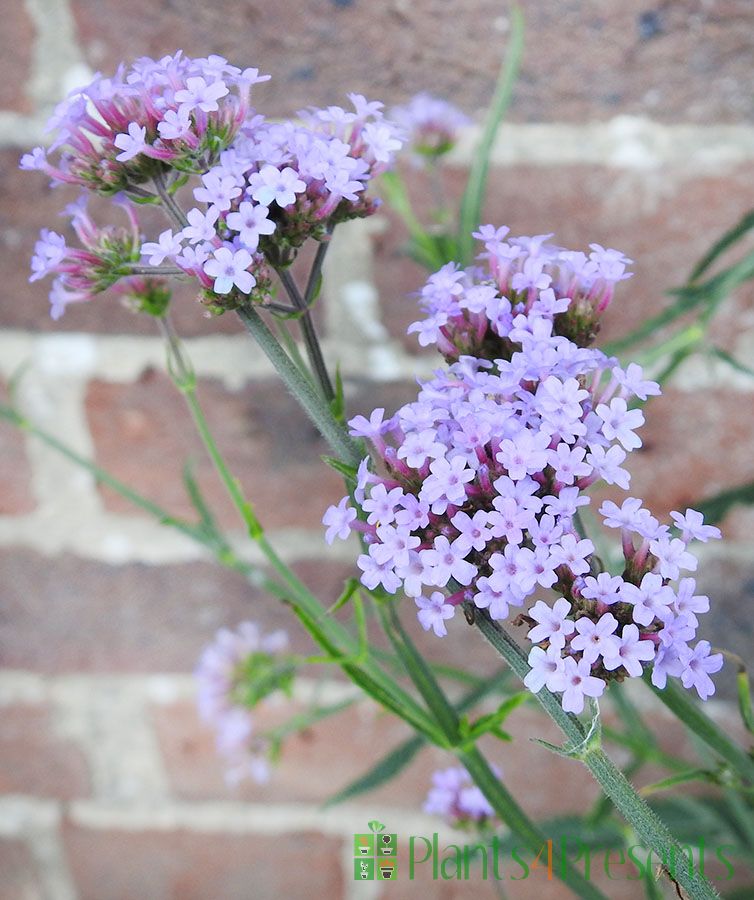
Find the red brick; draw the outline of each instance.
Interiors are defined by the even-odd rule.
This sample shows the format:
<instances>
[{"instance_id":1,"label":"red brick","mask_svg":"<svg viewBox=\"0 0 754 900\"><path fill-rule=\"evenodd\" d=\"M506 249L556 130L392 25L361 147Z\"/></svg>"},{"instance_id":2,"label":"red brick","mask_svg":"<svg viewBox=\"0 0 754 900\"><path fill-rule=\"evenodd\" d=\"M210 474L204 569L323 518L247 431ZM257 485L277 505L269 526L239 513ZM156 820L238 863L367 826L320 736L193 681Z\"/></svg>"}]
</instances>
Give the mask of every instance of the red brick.
<instances>
[{"instance_id":1,"label":"red brick","mask_svg":"<svg viewBox=\"0 0 754 900\"><path fill-rule=\"evenodd\" d=\"M246 619L256 619L264 629L288 628L295 652L312 652L312 644L290 612L275 600L248 585L242 577L212 564L198 563L153 567L141 564L110 566L66 555L53 560L27 550L0 550L0 582L3 586L3 605L0 620L0 649L4 666L52 673L85 671L110 672L192 671L201 650L221 626L233 626ZM327 605L340 594L346 572L343 567L308 562L297 567L302 578Z\"/></svg>"},{"instance_id":2,"label":"red brick","mask_svg":"<svg viewBox=\"0 0 754 900\"><path fill-rule=\"evenodd\" d=\"M35 506L30 478L31 472L25 449L25 444L22 432L6 422L0 419L0 515L18 515L30 512ZM0 381L0 403L8 403L7 392L4 385Z\"/></svg>"},{"instance_id":3,"label":"red brick","mask_svg":"<svg viewBox=\"0 0 754 900\"><path fill-rule=\"evenodd\" d=\"M559 245L586 249L590 241L621 249L634 260L632 279L618 286L613 304L605 314L601 343L625 334L672 302L665 292L684 283L695 263L722 233L732 226L751 206L746 186L751 182L752 168L747 165L725 174L685 176L676 172L620 172L599 166L520 166L492 170L482 221L509 226L513 234L555 233L554 239ZM407 238L404 227L390 218L391 226L375 237L376 258L375 275L387 328L411 352L418 352L418 342L404 333L409 323L419 318L416 298L407 295L421 288L428 273L400 252ZM717 314L715 327L720 344L732 349L754 299L752 286L741 287ZM421 174L412 174L410 182L414 199L426 216L429 190ZM467 175L460 169L447 169L448 193L456 203L463 189Z\"/></svg>"},{"instance_id":4,"label":"red brick","mask_svg":"<svg viewBox=\"0 0 754 900\"><path fill-rule=\"evenodd\" d=\"M63 832L73 874L81 900L193 900L215 897L230 900L293 898L308 896L340 899L342 895L341 846L338 840L311 833L289 834L275 836L146 831L142 832L92 831L68 825Z\"/></svg>"},{"instance_id":5,"label":"red brick","mask_svg":"<svg viewBox=\"0 0 754 900\"><path fill-rule=\"evenodd\" d=\"M0 900L18 900L22 898L32 900L43 896L42 887L33 857L26 843L21 840L0 839Z\"/></svg>"},{"instance_id":6,"label":"red brick","mask_svg":"<svg viewBox=\"0 0 754 900\"><path fill-rule=\"evenodd\" d=\"M1 713L3 726L0 732L0 793L14 793L70 799L87 795L89 791L89 779L85 760L79 749L68 741L58 737L51 722L51 710L46 706L36 705L3 706Z\"/></svg>"},{"instance_id":7,"label":"red brick","mask_svg":"<svg viewBox=\"0 0 754 900\"><path fill-rule=\"evenodd\" d=\"M0 109L27 113L32 111L32 106L28 91L28 87L31 70L34 35L34 28L25 4L16 3L4 10L3 27L0 33Z\"/></svg>"},{"instance_id":8,"label":"red brick","mask_svg":"<svg viewBox=\"0 0 754 900\"><path fill-rule=\"evenodd\" d=\"M320 460L331 450L279 382L257 382L233 393L215 382L205 381L200 385L199 396L216 439L233 473L239 478L265 527L307 527L320 532L323 512L343 495L342 478ZM89 386L87 405L98 461L115 475L178 515L193 515L181 479L181 467L188 457L195 461L197 477L211 505L225 524L235 527L240 523L197 436L181 396L164 375L151 370L132 386L95 382ZM391 387L359 389L348 410L366 412L377 406L398 406L416 393L413 385L398 385ZM133 511L128 503L105 490L107 506L115 511ZM250 343L250 353L257 352Z\"/></svg>"},{"instance_id":9,"label":"red brick","mask_svg":"<svg viewBox=\"0 0 754 900\"><path fill-rule=\"evenodd\" d=\"M345 0L314 0L306 4L283 0L273 8L222 1L211 8L192 0L181 7L155 6L140 0L125 13L113 0L73 0L80 38L94 68L110 70L121 60L145 52L158 56L181 47L191 54L222 53L241 65L255 65L273 75L273 81L256 89L256 101L261 110L278 115L312 104L340 102L347 91L359 91L389 102L403 101L418 90L430 90L453 99L470 112L487 107L506 46L505 24L508 5L491 0L475 0L464 5L461 15L450 15L441 0L418 0L412 3L368 4ZM642 0L526 5L526 53L511 116L523 121L602 119L620 112L649 114L673 121L739 121L751 115L754 84L749 63L752 49L751 10L745 0L734 0L711 7L679 0L651 8Z\"/></svg>"}]
</instances>

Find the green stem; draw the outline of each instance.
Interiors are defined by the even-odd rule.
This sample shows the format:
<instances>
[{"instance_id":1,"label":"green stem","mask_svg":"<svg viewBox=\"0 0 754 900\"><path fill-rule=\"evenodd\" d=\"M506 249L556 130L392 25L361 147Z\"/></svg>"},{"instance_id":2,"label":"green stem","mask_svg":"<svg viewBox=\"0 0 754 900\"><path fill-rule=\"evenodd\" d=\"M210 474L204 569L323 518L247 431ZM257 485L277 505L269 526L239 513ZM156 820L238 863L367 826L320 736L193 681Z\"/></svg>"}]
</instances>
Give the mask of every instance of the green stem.
<instances>
[{"instance_id":1,"label":"green stem","mask_svg":"<svg viewBox=\"0 0 754 900\"><path fill-rule=\"evenodd\" d=\"M311 368L319 384L326 402L331 403L335 398L335 392L326 366L309 307L305 299L301 294L288 268L279 266L276 270L285 289L295 308L300 312L299 321Z\"/></svg>"},{"instance_id":2,"label":"green stem","mask_svg":"<svg viewBox=\"0 0 754 900\"><path fill-rule=\"evenodd\" d=\"M687 691L670 680L662 691L651 684L651 676L646 672L643 679L659 700L711 749L732 766L741 776L746 781L754 785L754 759L742 748L728 738L720 727L710 720L689 695Z\"/></svg>"},{"instance_id":3,"label":"green stem","mask_svg":"<svg viewBox=\"0 0 754 900\"><path fill-rule=\"evenodd\" d=\"M470 747L462 740L458 713L450 702L400 621L393 601L378 602L378 609L383 626L414 684L438 722L454 751L499 817L536 856L547 846L547 837L530 819L494 773L489 764L475 745ZM579 896L588 900L604 900L604 895L586 880L570 862L564 862L555 873Z\"/></svg>"},{"instance_id":4,"label":"green stem","mask_svg":"<svg viewBox=\"0 0 754 900\"><path fill-rule=\"evenodd\" d=\"M335 419L328 405L320 394L292 361L253 307L247 307L238 311L239 316L247 329L270 359L286 386L291 392L328 442L340 460L354 467L358 466L365 454L360 447L349 435L345 427Z\"/></svg>"},{"instance_id":5,"label":"green stem","mask_svg":"<svg viewBox=\"0 0 754 900\"><path fill-rule=\"evenodd\" d=\"M603 790L643 842L664 860L683 860L683 849L667 828L601 748L600 741L587 737L583 724L574 716L564 711L558 699L543 687L535 696L545 711L565 735L569 742L562 752L583 762L598 782ZM480 610L476 610L475 621L484 636L506 660L517 675L522 679L528 674L530 668L524 652L512 638ZM681 865L674 874L675 879L684 888L691 900L710 900L719 896L713 887L699 871L689 873L688 867Z\"/></svg>"}]
</instances>

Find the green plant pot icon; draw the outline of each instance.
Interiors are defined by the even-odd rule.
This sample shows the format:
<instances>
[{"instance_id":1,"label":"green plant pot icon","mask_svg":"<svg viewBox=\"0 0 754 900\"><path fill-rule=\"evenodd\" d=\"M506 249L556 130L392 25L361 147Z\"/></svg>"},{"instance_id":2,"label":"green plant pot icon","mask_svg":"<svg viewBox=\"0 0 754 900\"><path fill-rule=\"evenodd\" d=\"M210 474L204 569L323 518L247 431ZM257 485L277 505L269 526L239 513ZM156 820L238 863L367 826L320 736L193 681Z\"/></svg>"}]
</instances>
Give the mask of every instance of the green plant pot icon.
<instances>
[{"instance_id":1,"label":"green plant pot icon","mask_svg":"<svg viewBox=\"0 0 754 900\"><path fill-rule=\"evenodd\" d=\"M393 878L394 868L393 866L380 866L380 872L382 879L386 880L390 880Z\"/></svg>"}]
</instances>

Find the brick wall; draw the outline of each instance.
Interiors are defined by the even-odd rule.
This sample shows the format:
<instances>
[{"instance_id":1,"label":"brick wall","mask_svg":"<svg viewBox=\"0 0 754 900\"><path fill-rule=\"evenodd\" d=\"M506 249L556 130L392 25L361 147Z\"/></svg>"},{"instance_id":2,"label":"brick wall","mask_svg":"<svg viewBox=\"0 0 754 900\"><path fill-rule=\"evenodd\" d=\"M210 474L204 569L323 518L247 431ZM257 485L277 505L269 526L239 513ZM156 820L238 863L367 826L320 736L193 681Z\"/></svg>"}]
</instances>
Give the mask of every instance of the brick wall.
<instances>
[{"instance_id":1,"label":"brick wall","mask_svg":"<svg viewBox=\"0 0 754 900\"><path fill-rule=\"evenodd\" d=\"M406 734L401 726L363 703L290 743L273 783L230 793L192 706L190 672L199 651L217 627L253 617L272 627L286 624L286 615L238 577L212 565L192 543L155 525L51 451L0 426L0 899L93 900L379 896L351 880L350 836L376 815L407 834L436 827L417 813L432 764L446 761L430 750L396 783L361 801L322 814L318 804ZM116 3L112 0L19 0L4 10L0 46L0 388L24 365L19 402L35 420L177 514L187 512L176 464L188 454L224 525L239 529L163 372L162 344L147 324L106 299L70 312L53 328L42 287L27 284L27 262L38 228L53 223L62 198L15 168L19 151L40 139L45 115L63 91L122 58L183 48L191 53L219 52L274 75L256 94L266 112L284 115L307 103L337 102L350 89L393 102L429 87L477 115L490 95L507 26L504 2L468 0L462 11L438 0L259 2ZM754 133L753 15L748 0L645 2L526 3L527 57L511 115L495 153L486 217L524 234L556 230L559 242L579 247L593 241L619 247L636 260L636 274L610 310L605 334L615 336L667 302L663 291L681 281L712 239L753 205ZM323 509L340 495L337 478L315 461L324 447L231 317L207 321L188 295L175 316L200 376L200 391L219 439L281 551L325 597L335 595L349 567L348 550L324 548L318 523ZM415 310L406 293L419 288L424 274L400 255L401 227L386 214L339 229L327 264L322 324L329 353L342 359L353 410L397 406L412 394L414 377L434 365L403 333ZM682 367L664 397L650 407L645 450L634 455L634 483L658 514L751 477L754 428L752 381L697 359ZM717 609L709 629L712 639L751 657L752 631L745 604L754 598L750 510L740 509L724 523L728 543L707 553L702 579ZM578 770L520 739L491 751L535 815L577 808L591 789ZM754 358L752 291L745 288L728 301L714 325L715 342L743 360ZM470 632L449 642L421 644L443 659L490 670L496 661ZM448 165L449 192L459 193L476 132L472 129ZM560 897L560 888L520 883L510 896ZM520 711L518 733L546 734L533 714ZM461 898L472 892L435 884L431 896ZM428 186L414 173L410 186L421 206ZM401 896L425 896L428 885L402 885ZM343 697L344 684L327 681L324 697ZM304 682L297 701L304 702L314 685ZM306 639L294 631L294 646L306 651Z\"/></svg>"}]
</instances>

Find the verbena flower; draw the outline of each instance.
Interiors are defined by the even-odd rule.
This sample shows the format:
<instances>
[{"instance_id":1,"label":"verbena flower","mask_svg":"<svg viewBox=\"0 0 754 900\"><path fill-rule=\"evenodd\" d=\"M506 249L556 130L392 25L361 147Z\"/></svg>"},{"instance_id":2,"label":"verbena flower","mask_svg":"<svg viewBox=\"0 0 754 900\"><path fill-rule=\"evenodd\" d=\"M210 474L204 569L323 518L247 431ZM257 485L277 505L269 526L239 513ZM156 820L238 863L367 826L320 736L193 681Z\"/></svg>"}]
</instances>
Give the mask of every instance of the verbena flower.
<instances>
[{"instance_id":1,"label":"verbena flower","mask_svg":"<svg viewBox=\"0 0 754 900\"><path fill-rule=\"evenodd\" d=\"M88 214L85 197L78 202L67 206L65 213L81 246L77 247L69 246L63 236L44 228L36 244L31 262L32 275L29 280L34 281L49 275L56 275L49 295L52 319L58 319L62 316L68 304L89 301L97 294L115 286L118 293L129 300L135 307L159 313L163 311L170 297L163 278L129 275L130 267L138 263L142 252L142 239L132 204L123 197L116 198L118 204L125 213L127 221L126 227L99 227ZM164 249L165 238L161 238L162 243L153 245L153 252L157 257Z\"/></svg>"},{"instance_id":2,"label":"verbena flower","mask_svg":"<svg viewBox=\"0 0 754 900\"><path fill-rule=\"evenodd\" d=\"M22 157L21 169L45 171L56 183L72 183L107 196L123 193L142 202L153 202L158 194L173 193L192 175L200 177L192 192L198 207L188 210L186 226L142 245L146 264L158 266L166 260L199 282L201 301L215 313L268 300L271 290L270 267L288 266L306 239L327 240L336 223L373 213L379 202L367 193L369 181L389 167L401 146L396 127L382 117L382 104L349 94L353 111L334 106L300 112L298 121L267 122L250 107L251 86L268 78L254 69L242 70L218 55L196 60L179 53L156 60L142 58L109 79L98 76L88 86L75 91L58 106L47 127L55 136L49 153L39 147ZM89 297L91 293L66 291L57 286L52 299L57 316L68 302ZM53 267L43 254L56 252L47 233L36 259L35 277ZM113 270L113 281L124 273Z\"/></svg>"},{"instance_id":3,"label":"verbena flower","mask_svg":"<svg viewBox=\"0 0 754 900\"><path fill-rule=\"evenodd\" d=\"M122 65L111 79L98 74L90 84L72 92L57 107L46 128L54 137L49 153L38 147L21 159L22 168L43 171L57 183L72 183L108 196L149 181L155 174L170 168L193 173L205 171L231 143L250 113L250 87L270 76L260 76L257 69L241 70L217 55L202 59L191 59L179 52L158 60L141 58L128 68Z\"/></svg>"},{"instance_id":4,"label":"verbena flower","mask_svg":"<svg viewBox=\"0 0 754 900\"><path fill-rule=\"evenodd\" d=\"M581 347L591 343L599 329L599 317L612 300L615 284L630 277L625 267L632 261L619 252L593 244L589 254L562 249L547 242L551 235L541 235L531 238L507 238L508 230L487 225L474 234L485 245L480 259L485 265L464 270L450 262L432 276L422 290L419 303L425 314L423 319L410 325L409 333L417 333L421 346L435 345L450 362L464 355L486 359L509 358L514 347L535 344L544 331L568 337ZM632 383L632 368L618 374L625 390L632 396L641 396L643 390ZM615 416L617 428L624 421L608 407L606 417Z\"/></svg>"},{"instance_id":5,"label":"verbena flower","mask_svg":"<svg viewBox=\"0 0 754 900\"><path fill-rule=\"evenodd\" d=\"M264 782L269 776L268 758L272 749L267 739L256 732L251 708L270 694L279 690L289 691L294 672L283 654L288 645L287 635L282 630L265 635L254 622L243 622L233 631L224 628L218 631L212 643L203 650L196 669L197 701L200 717L215 730L218 753L227 761L227 782L234 784L247 777Z\"/></svg>"},{"instance_id":6,"label":"verbena flower","mask_svg":"<svg viewBox=\"0 0 754 900\"><path fill-rule=\"evenodd\" d=\"M432 786L429 791L423 807L425 813L440 816L455 827L484 827L495 823L495 814L493 809L464 767L457 766L435 771L432 775ZM494 767L497 777L501 776L500 770Z\"/></svg>"},{"instance_id":7,"label":"verbena flower","mask_svg":"<svg viewBox=\"0 0 754 900\"><path fill-rule=\"evenodd\" d=\"M570 306L569 296L552 302L551 280L525 275L536 284L500 297L498 285L470 284L467 275L447 266L428 279L433 308L428 312L452 362L421 386L418 398L386 419L384 408L350 422L353 435L367 438L371 454L361 465L353 496L325 514L331 536L347 537L354 529L362 534L366 550L357 561L367 588L415 597L421 626L443 637L455 610L461 603L487 610L492 619L506 619L513 608L523 610L543 588L557 592L555 603L539 600L518 620L530 623L529 639L536 645L529 660L539 673L527 682L536 691L544 684L563 693L564 707L580 713L585 697L598 696L608 680L640 676L645 663L654 663L656 685L670 673L706 697L713 689L707 676L722 659L692 645L706 598L694 598L694 579L684 577L698 566L687 544L693 536L716 537L716 529L704 526L697 512L673 513L680 535L658 522L637 498L627 498L621 506L607 500L599 510L607 527L620 529L625 563L620 577L603 573L592 542L578 533L577 511L591 501L585 490L600 481L627 489L630 475L621 465L642 440L636 433L644 417L631 401L660 392L635 363L626 369L597 349L582 347L556 330L558 319ZM606 259L613 277L621 269L620 253L599 250L589 289L581 276L568 281L575 294L605 297L607 277L596 273ZM530 260L543 253L551 260L568 252L548 250L543 236L506 242L514 260L519 249ZM481 230L489 249L506 232L486 226ZM551 268L554 277L565 278L565 268ZM474 296L471 311L463 297Z\"/></svg>"},{"instance_id":8,"label":"verbena flower","mask_svg":"<svg viewBox=\"0 0 754 900\"><path fill-rule=\"evenodd\" d=\"M407 104L395 107L390 112L390 117L403 131L408 149L412 152L414 161L421 164L430 159L435 159L449 152L457 142L460 130L470 123L470 119L456 106L442 99L425 92L421 92L412 97Z\"/></svg>"}]
</instances>

